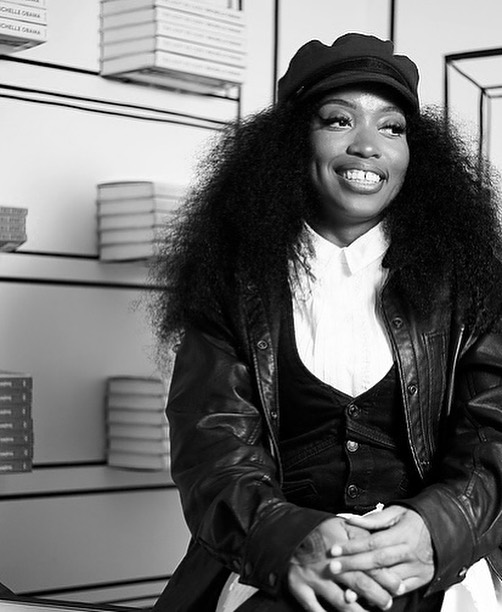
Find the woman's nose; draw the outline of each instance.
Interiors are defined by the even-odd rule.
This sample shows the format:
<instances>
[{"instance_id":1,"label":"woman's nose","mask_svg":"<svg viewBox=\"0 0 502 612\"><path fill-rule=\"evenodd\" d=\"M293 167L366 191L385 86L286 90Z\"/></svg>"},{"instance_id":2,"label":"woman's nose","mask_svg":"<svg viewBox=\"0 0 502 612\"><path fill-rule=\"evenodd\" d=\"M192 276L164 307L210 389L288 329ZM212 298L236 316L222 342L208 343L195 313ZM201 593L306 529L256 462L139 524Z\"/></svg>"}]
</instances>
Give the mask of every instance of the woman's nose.
<instances>
[{"instance_id":1,"label":"woman's nose","mask_svg":"<svg viewBox=\"0 0 502 612\"><path fill-rule=\"evenodd\" d=\"M347 149L347 154L365 158L380 157L381 152L377 140L377 135L368 129L360 129L355 133L353 138Z\"/></svg>"}]
</instances>

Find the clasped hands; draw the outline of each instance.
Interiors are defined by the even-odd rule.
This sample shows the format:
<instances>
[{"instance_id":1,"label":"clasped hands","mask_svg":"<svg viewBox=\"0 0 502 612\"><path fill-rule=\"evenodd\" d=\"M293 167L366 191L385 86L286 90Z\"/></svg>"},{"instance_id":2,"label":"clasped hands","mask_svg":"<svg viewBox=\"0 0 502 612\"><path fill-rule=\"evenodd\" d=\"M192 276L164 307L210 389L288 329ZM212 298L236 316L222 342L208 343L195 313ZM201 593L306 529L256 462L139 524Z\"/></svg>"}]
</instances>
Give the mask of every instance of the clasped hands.
<instances>
[{"instance_id":1,"label":"clasped hands","mask_svg":"<svg viewBox=\"0 0 502 612\"><path fill-rule=\"evenodd\" d=\"M399 506L390 506L384 510L363 516L334 517L323 522L306 537L291 559L288 575L288 585L291 592L306 611L321 612L333 608L340 612L366 612L365 605L376 606L383 610L391 609L393 598L431 582L434 573L433 552L430 534L422 518L415 511Z\"/></svg>"}]
</instances>

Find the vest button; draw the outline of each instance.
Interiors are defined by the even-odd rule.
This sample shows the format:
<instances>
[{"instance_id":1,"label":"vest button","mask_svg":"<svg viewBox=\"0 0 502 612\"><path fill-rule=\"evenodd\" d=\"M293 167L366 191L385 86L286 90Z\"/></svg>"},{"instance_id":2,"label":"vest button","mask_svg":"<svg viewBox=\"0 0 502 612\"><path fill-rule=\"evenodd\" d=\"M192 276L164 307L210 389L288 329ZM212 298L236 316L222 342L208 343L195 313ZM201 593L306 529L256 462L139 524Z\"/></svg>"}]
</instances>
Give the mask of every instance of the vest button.
<instances>
[{"instance_id":1,"label":"vest button","mask_svg":"<svg viewBox=\"0 0 502 612\"><path fill-rule=\"evenodd\" d=\"M256 345L260 350L264 350L268 348L268 342L264 340L259 340Z\"/></svg>"},{"instance_id":2,"label":"vest button","mask_svg":"<svg viewBox=\"0 0 502 612\"><path fill-rule=\"evenodd\" d=\"M355 404L352 403L348 405L347 410L349 416L355 419L359 418L360 412L360 408Z\"/></svg>"},{"instance_id":3,"label":"vest button","mask_svg":"<svg viewBox=\"0 0 502 612\"><path fill-rule=\"evenodd\" d=\"M349 452L353 453L357 451L359 447L359 446L358 442L352 440L348 440L346 443L346 447Z\"/></svg>"},{"instance_id":4,"label":"vest button","mask_svg":"<svg viewBox=\"0 0 502 612\"><path fill-rule=\"evenodd\" d=\"M412 383L408 385L407 389L409 394L411 395L415 395L417 393L418 389L418 386L414 383Z\"/></svg>"},{"instance_id":5,"label":"vest button","mask_svg":"<svg viewBox=\"0 0 502 612\"><path fill-rule=\"evenodd\" d=\"M400 329L403 325L403 319L400 317L396 317L392 320L392 324L396 329Z\"/></svg>"},{"instance_id":6,"label":"vest button","mask_svg":"<svg viewBox=\"0 0 502 612\"><path fill-rule=\"evenodd\" d=\"M347 495L352 499L356 498L359 494L359 489L356 485L352 484L347 487Z\"/></svg>"}]
</instances>

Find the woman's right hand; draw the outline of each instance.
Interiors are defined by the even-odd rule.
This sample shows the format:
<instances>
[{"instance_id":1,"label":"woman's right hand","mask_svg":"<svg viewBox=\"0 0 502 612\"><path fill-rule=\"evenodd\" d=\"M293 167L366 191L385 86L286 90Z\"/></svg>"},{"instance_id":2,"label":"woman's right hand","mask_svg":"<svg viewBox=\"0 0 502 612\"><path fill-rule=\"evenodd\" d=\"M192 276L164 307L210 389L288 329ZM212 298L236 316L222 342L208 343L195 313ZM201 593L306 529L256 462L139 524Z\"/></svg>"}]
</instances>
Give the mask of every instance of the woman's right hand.
<instances>
[{"instance_id":1,"label":"woman's right hand","mask_svg":"<svg viewBox=\"0 0 502 612\"><path fill-rule=\"evenodd\" d=\"M333 575L330 571L329 564L333 558L330 552L332 547L350 540L368 536L368 532L364 529L347 524L343 518L335 517L323 522L306 537L295 552L291 560L288 575L288 584L290 592L305 609L311 612L325 612L323 601L328 603L340 612L366 612L365 608L357 601L360 596L369 604L374 605L386 611L392 606L393 596L400 594L401 580L390 570L380 570L369 573L353 571Z\"/></svg>"}]
</instances>

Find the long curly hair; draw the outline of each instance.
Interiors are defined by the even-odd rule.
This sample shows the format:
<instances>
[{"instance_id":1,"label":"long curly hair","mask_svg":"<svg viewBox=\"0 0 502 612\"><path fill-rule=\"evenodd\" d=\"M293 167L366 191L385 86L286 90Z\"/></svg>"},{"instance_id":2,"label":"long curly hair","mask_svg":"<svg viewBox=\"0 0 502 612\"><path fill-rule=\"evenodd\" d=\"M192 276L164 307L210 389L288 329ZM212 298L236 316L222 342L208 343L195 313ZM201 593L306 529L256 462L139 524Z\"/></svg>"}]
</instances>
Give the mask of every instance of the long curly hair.
<instances>
[{"instance_id":1,"label":"long curly hair","mask_svg":"<svg viewBox=\"0 0 502 612\"><path fill-rule=\"evenodd\" d=\"M310 247L303 231L303 222L314 214L318 206L318 200L309 176L310 146L309 136L314 105L281 104L228 126L211 146L198 168L197 179L173 223L168 226L159 253L151 268L150 282L167 289L152 293L150 301L151 320L161 345L169 344L186 325L213 310L218 311L227 300L235 300L243 282L253 280L265 297L283 285L288 269L309 268ZM383 264L399 271L400 285L405 296L421 313L425 313L444 284L449 284L455 299L471 314L482 312L480 306L492 286L501 245L497 196L492 172L487 163L482 163L440 111L431 107L408 119L407 135L410 151L410 162L402 189L386 210L385 225L391 244Z\"/></svg>"}]
</instances>

